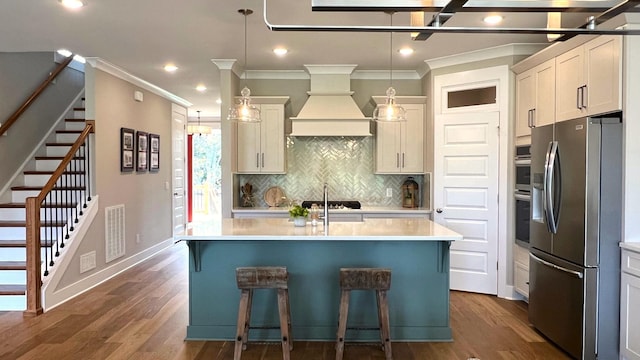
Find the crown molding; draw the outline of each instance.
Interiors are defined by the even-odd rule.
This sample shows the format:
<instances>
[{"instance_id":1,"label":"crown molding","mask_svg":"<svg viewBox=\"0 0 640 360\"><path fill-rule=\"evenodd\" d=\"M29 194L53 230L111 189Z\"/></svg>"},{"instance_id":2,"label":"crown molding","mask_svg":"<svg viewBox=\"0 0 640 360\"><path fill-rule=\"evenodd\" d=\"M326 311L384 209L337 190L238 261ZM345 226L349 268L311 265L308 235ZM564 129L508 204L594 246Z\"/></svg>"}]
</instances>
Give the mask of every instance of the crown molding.
<instances>
[{"instance_id":1,"label":"crown molding","mask_svg":"<svg viewBox=\"0 0 640 360\"><path fill-rule=\"evenodd\" d=\"M535 53L550 45L548 44L508 44L464 53L427 60L425 62L431 70L458 65L468 63L486 60L508 56L514 56L523 55L528 56Z\"/></svg>"},{"instance_id":2,"label":"crown molding","mask_svg":"<svg viewBox=\"0 0 640 360\"><path fill-rule=\"evenodd\" d=\"M94 68L105 72L155 94L171 101L181 106L188 107L192 106L193 104L186 100L172 93L142 79L137 77L118 67L98 57L91 57L86 58L86 62Z\"/></svg>"}]
</instances>

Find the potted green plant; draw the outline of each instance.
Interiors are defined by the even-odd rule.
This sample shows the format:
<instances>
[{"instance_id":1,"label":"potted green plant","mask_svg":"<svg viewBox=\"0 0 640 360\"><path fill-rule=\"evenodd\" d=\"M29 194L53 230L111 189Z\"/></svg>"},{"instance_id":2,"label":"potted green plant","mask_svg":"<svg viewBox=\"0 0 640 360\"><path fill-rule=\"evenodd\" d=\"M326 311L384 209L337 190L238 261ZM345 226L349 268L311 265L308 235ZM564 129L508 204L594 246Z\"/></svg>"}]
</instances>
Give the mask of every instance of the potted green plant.
<instances>
[{"instance_id":1,"label":"potted green plant","mask_svg":"<svg viewBox=\"0 0 640 360\"><path fill-rule=\"evenodd\" d=\"M309 213L308 209L299 205L293 205L289 210L290 217L292 218L295 226L305 226L306 224L306 220Z\"/></svg>"}]
</instances>

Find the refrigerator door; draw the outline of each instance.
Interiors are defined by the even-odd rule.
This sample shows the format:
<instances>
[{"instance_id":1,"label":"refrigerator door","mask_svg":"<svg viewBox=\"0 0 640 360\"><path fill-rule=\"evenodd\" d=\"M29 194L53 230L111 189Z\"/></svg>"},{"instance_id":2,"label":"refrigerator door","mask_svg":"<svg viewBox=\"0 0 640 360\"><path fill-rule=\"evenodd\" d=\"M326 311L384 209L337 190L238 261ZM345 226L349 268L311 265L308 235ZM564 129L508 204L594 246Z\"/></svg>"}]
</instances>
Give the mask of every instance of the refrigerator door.
<instances>
[{"instance_id":1,"label":"refrigerator door","mask_svg":"<svg viewBox=\"0 0 640 360\"><path fill-rule=\"evenodd\" d=\"M600 124L589 125L587 117L573 120L556 123L555 136L558 148L556 161L560 160L560 167L561 177L554 179L554 190L556 190L559 182L561 191L554 195L560 197L554 200L559 208L557 221L558 227L553 237L551 254L583 266L597 266L597 262L587 263L586 258L586 235L585 231L586 219L587 173L587 133L590 132L589 145L596 149L599 148L599 140ZM594 174L599 174L600 158L598 153L589 155L589 170ZM593 191L589 194L589 198L599 197L599 186L591 183Z\"/></svg>"},{"instance_id":2,"label":"refrigerator door","mask_svg":"<svg viewBox=\"0 0 640 360\"><path fill-rule=\"evenodd\" d=\"M598 268L584 268L537 250L531 249L530 257L529 320L538 330L563 349L577 359L596 359L597 348L596 341L596 312L597 298L595 294L597 287Z\"/></svg>"},{"instance_id":3,"label":"refrigerator door","mask_svg":"<svg viewBox=\"0 0 640 360\"><path fill-rule=\"evenodd\" d=\"M546 203L544 187L548 155L547 153L553 140L553 125L532 128L531 159L531 210L530 233L530 246L550 253L552 249L552 235L548 228L547 222Z\"/></svg>"}]
</instances>

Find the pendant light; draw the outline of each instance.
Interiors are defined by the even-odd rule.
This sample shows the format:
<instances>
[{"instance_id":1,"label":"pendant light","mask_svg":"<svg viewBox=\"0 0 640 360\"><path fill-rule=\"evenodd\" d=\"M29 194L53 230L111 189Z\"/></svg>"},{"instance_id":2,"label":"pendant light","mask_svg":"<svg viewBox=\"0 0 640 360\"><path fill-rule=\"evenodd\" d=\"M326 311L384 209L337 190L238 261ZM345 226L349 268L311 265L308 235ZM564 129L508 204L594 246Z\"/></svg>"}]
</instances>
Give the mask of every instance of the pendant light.
<instances>
[{"instance_id":1,"label":"pendant light","mask_svg":"<svg viewBox=\"0 0 640 360\"><path fill-rule=\"evenodd\" d=\"M187 128L187 133L192 135L196 133L200 135L205 134L210 134L212 129L208 126L204 126L200 124L200 110L199 110L195 112L199 113L198 114L197 119L198 117L198 121L197 125L188 125Z\"/></svg>"},{"instance_id":2,"label":"pendant light","mask_svg":"<svg viewBox=\"0 0 640 360\"><path fill-rule=\"evenodd\" d=\"M406 121L406 112L404 108L396 103L395 97L396 91L393 87L393 77L392 73L393 69L393 32L390 32L390 87L387 89L386 94L385 104L381 104L376 107L373 113L373 120L381 122L395 122ZM389 12L390 18L390 25L393 26L392 16L393 18L393 12Z\"/></svg>"},{"instance_id":3,"label":"pendant light","mask_svg":"<svg viewBox=\"0 0 640 360\"><path fill-rule=\"evenodd\" d=\"M237 11L244 16L244 77L244 86L241 92L242 97L237 104L229 108L228 120L240 122L259 122L261 121L259 109L253 105L251 105L250 91L246 84L246 76L248 67L247 64L247 16L254 12L250 9L240 9Z\"/></svg>"}]
</instances>

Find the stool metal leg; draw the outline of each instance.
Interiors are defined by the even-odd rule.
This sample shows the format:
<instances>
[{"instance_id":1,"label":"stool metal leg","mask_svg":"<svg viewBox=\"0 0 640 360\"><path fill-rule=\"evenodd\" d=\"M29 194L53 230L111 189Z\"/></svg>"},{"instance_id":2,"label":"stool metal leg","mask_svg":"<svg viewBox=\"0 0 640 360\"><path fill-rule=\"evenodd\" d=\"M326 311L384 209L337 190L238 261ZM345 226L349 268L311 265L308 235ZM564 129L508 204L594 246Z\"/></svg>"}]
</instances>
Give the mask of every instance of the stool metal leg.
<instances>
[{"instance_id":1,"label":"stool metal leg","mask_svg":"<svg viewBox=\"0 0 640 360\"><path fill-rule=\"evenodd\" d=\"M339 312L339 320L337 336L336 345L336 360L342 360L343 358L344 347L346 330L347 325L348 311L350 295L350 290L341 290L341 296Z\"/></svg>"},{"instance_id":2,"label":"stool metal leg","mask_svg":"<svg viewBox=\"0 0 640 360\"><path fill-rule=\"evenodd\" d=\"M246 289L241 289L241 295L239 305L237 325L237 335L235 341L234 356L234 360L240 360L241 358L242 350L244 342L245 328L247 325L247 314L249 302L250 294L250 290Z\"/></svg>"},{"instance_id":3,"label":"stool metal leg","mask_svg":"<svg viewBox=\"0 0 640 360\"><path fill-rule=\"evenodd\" d=\"M287 311L287 294L285 289L278 289L278 303L280 326L283 357L283 360L290 360L290 350L289 327L289 317Z\"/></svg>"},{"instance_id":4,"label":"stool metal leg","mask_svg":"<svg viewBox=\"0 0 640 360\"><path fill-rule=\"evenodd\" d=\"M384 290L379 290L375 292L378 299L380 319L381 326L380 330L381 336L383 340L383 346L386 360L393 360L392 351L390 337L390 327L389 320L388 305L387 292Z\"/></svg>"}]
</instances>

